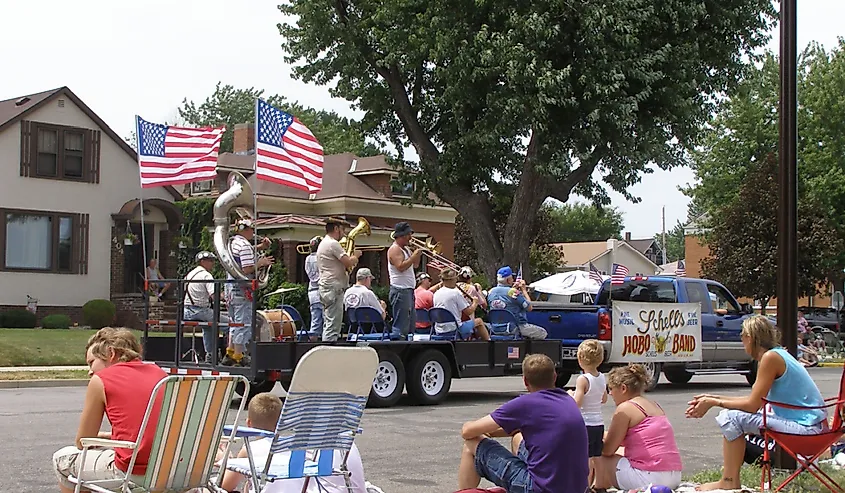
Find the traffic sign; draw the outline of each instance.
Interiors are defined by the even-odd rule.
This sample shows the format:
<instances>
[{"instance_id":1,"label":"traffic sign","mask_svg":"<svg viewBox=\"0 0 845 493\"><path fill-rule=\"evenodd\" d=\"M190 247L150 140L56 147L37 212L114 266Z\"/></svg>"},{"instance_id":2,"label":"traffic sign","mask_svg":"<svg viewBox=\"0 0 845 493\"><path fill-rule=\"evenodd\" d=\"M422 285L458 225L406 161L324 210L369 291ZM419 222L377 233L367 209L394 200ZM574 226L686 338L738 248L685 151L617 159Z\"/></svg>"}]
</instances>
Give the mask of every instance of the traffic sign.
<instances>
[{"instance_id":1,"label":"traffic sign","mask_svg":"<svg viewBox=\"0 0 845 493\"><path fill-rule=\"evenodd\" d=\"M845 297L841 291L836 291L833 295L831 301L833 307L839 312L845 305Z\"/></svg>"}]
</instances>

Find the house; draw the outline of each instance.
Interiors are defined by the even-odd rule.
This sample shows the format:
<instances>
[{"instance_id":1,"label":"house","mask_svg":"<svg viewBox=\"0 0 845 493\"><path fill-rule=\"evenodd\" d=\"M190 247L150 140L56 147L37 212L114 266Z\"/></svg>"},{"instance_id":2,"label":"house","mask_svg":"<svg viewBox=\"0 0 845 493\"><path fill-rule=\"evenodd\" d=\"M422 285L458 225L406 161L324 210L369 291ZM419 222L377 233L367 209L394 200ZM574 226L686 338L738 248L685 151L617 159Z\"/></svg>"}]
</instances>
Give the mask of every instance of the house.
<instances>
[{"instance_id":1,"label":"house","mask_svg":"<svg viewBox=\"0 0 845 493\"><path fill-rule=\"evenodd\" d=\"M218 159L218 176L216 180L186 185L183 191L188 196L213 198L226 190L228 175L233 171L241 172L248 180L256 197L258 216L256 228L258 233L280 241L282 248L281 260L287 268L288 282L307 283L304 267L305 256L297 253L297 246L306 245L313 236L325 236L325 217L343 217L350 228L357 224L359 216L366 218L371 227L371 235L356 237L356 247L364 249L364 254L358 265L370 267L380 284L387 285L387 269L386 250L392 242L390 234L398 221L408 221L416 232L415 236L424 240L429 238L441 245L443 255L451 259L454 255L454 227L457 211L445 205L405 205L402 200L410 199L411 190L396 183L397 171L390 167L384 156L360 157L347 153L324 156L322 189L316 195L263 180L257 180L254 174L254 126L250 124L235 125L233 153L222 153Z\"/></svg>"},{"instance_id":2,"label":"house","mask_svg":"<svg viewBox=\"0 0 845 493\"><path fill-rule=\"evenodd\" d=\"M171 187L146 189L143 193L143 212L140 206L141 193L137 156L131 147L66 86L0 102L0 271L0 310L25 307L28 295L38 300L37 311L39 318L52 313L69 314L74 322L81 322L81 306L91 299L112 299L120 306L124 300L140 300L144 264L140 240L125 246L123 240L129 230L140 238L142 212L144 216L147 256L160 258L160 268L165 275L175 275L176 263L171 256L170 238L179 229L182 218L173 201L181 199L181 194Z\"/></svg>"},{"instance_id":3,"label":"house","mask_svg":"<svg viewBox=\"0 0 845 493\"><path fill-rule=\"evenodd\" d=\"M612 267L614 263L623 265L629 269L630 275L638 274L647 275L653 275L660 272L659 266L626 241L613 239L605 241L558 243L552 245L562 251L565 264L564 270L588 270L591 264L597 269L608 274L612 274Z\"/></svg>"},{"instance_id":4,"label":"house","mask_svg":"<svg viewBox=\"0 0 845 493\"><path fill-rule=\"evenodd\" d=\"M642 239L631 239L631 232L625 232L624 236L626 244L627 243L648 258L652 262L657 265L661 264L663 261L663 252L661 246L654 238L654 237Z\"/></svg>"}]
</instances>

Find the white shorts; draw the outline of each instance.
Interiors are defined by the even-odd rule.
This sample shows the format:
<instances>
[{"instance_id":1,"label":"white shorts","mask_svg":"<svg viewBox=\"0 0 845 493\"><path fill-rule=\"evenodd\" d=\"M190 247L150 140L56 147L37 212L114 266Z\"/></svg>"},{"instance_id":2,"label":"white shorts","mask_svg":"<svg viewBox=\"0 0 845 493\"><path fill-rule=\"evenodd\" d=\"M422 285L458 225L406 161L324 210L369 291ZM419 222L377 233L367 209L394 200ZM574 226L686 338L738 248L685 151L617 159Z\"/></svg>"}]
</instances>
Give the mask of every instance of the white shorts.
<instances>
[{"instance_id":1,"label":"white shorts","mask_svg":"<svg viewBox=\"0 0 845 493\"><path fill-rule=\"evenodd\" d=\"M106 488L119 488L126 473L118 469L115 463L115 455L113 449L89 449L86 454L84 467L82 467L84 480L104 481L97 485ZM53 466L61 485L69 489L74 489L75 485L66 478L71 475L78 478L80 462L82 451L74 446L66 446L54 453L53 458ZM130 479L134 482L139 483L143 482L144 476L131 475ZM114 479L115 481L105 481Z\"/></svg>"},{"instance_id":2,"label":"white shorts","mask_svg":"<svg viewBox=\"0 0 845 493\"><path fill-rule=\"evenodd\" d=\"M637 490L652 485L659 485L666 486L672 489L677 489L681 481L681 471L645 471L632 467L627 458L622 457L618 462L616 468L616 478L617 486L622 490Z\"/></svg>"}]
</instances>

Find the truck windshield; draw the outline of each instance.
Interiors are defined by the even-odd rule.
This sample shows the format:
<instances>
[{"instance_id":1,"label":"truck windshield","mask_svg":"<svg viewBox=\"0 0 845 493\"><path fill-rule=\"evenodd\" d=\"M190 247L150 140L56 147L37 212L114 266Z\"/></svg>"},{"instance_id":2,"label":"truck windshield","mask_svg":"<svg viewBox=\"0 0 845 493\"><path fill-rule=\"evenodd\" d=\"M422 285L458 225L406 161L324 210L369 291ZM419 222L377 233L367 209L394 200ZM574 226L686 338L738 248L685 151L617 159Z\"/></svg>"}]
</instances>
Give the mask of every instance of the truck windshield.
<instances>
[{"instance_id":1,"label":"truck windshield","mask_svg":"<svg viewBox=\"0 0 845 493\"><path fill-rule=\"evenodd\" d=\"M626 281L620 285L604 285L597 301L598 305L608 305L608 296L612 291L612 300L639 302L651 302L674 303L676 300L676 295L674 283L670 281L630 281Z\"/></svg>"}]
</instances>

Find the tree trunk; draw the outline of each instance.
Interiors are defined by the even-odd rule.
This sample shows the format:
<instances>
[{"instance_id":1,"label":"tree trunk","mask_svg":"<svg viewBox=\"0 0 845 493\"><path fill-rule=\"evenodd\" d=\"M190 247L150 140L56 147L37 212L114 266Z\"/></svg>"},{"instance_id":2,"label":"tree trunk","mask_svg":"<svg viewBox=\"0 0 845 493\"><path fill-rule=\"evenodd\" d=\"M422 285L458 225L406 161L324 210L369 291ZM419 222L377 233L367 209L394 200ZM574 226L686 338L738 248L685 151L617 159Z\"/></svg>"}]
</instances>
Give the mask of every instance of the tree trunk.
<instances>
[{"instance_id":1,"label":"tree trunk","mask_svg":"<svg viewBox=\"0 0 845 493\"><path fill-rule=\"evenodd\" d=\"M451 197L452 192L449 197L442 197L456 209L461 216L465 225L469 228L478 257L480 267L490 283L495 284L496 272L502 261L503 251L501 242L493 220L492 210L486 198L482 195L475 193L467 192L460 197Z\"/></svg>"}]
</instances>

